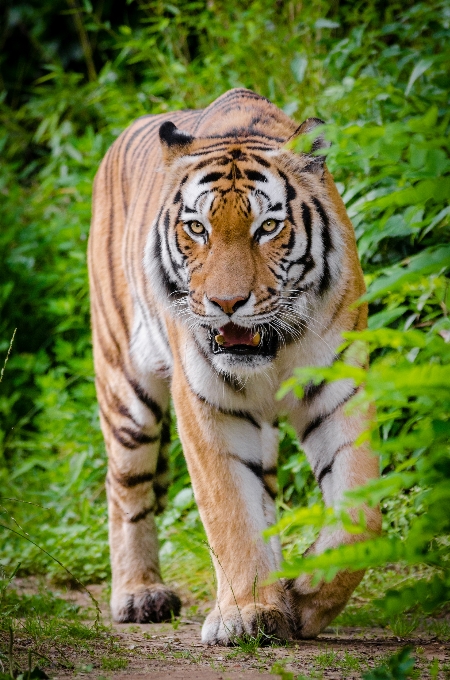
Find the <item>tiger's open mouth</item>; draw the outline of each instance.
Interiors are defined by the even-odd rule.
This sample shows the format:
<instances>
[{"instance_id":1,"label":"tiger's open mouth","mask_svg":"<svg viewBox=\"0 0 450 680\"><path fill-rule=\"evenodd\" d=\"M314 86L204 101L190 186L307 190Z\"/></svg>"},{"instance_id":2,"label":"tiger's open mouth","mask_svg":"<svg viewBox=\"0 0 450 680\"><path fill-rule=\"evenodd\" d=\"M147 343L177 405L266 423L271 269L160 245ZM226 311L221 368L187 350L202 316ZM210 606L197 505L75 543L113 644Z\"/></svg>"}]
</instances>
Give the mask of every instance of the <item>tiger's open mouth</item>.
<instances>
[{"instance_id":1,"label":"tiger's open mouth","mask_svg":"<svg viewBox=\"0 0 450 680\"><path fill-rule=\"evenodd\" d=\"M211 329L210 333L212 350L214 354L221 354L226 353L230 354L275 356L277 348L277 337L269 326L265 324L260 325L255 329L245 328L231 322L216 330Z\"/></svg>"}]
</instances>

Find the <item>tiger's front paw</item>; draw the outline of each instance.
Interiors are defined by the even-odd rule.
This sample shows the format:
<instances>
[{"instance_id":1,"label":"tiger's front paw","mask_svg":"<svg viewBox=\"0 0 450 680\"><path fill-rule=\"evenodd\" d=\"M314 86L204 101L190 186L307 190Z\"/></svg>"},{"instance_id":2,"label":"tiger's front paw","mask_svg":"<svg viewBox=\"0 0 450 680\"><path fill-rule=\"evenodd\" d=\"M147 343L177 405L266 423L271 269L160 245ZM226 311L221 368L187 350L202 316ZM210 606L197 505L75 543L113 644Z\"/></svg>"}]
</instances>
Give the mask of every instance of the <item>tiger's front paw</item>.
<instances>
[{"instance_id":1,"label":"tiger's front paw","mask_svg":"<svg viewBox=\"0 0 450 680\"><path fill-rule=\"evenodd\" d=\"M166 621L170 621L172 617L178 616L181 606L181 602L177 594L162 584L154 584L149 586L142 586L138 588L132 593L121 593L112 597L111 604L112 615L115 621L123 623L127 622L146 623L158 623Z\"/></svg>"},{"instance_id":2,"label":"tiger's front paw","mask_svg":"<svg viewBox=\"0 0 450 680\"><path fill-rule=\"evenodd\" d=\"M202 642L211 645L231 646L239 643L239 639L244 640L251 638L258 640L261 646L272 641L290 639L290 627L286 615L279 609L272 605L264 605L252 603L241 608L237 606L230 606L223 608L216 607L207 617L202 628Z\"/></svg>"}]
</instances>

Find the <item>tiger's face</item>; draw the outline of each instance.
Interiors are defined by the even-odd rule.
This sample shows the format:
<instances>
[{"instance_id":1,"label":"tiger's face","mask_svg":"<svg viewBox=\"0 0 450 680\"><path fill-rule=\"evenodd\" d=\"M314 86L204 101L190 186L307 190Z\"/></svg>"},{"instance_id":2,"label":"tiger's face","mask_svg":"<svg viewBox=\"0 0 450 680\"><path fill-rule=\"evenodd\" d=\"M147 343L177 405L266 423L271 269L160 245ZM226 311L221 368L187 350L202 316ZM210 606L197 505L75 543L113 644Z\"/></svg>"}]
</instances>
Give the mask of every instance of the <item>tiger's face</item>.
<instances>
[{"instance_id":1,"label":"tiger's face","mask_svg":"<svg viewBox=\"0 0 450 680\"><path fill-rule=\"evenodd\" d=\"M146 261L153 260L153 280L156 275L172 312L189 326L203 353L207 352L219 371L247 372L262 368L273 360L281 346L297 341L310 320L314 297L324 297L332 284L334 270L338 268L338 244L331 238L329 209L326 189L323 179L323 158L306 155L300 156L286 151L233 141L217 145L198 140L186 142L182 138L180 146L184 151L173 160L163 207L156 225L153 248Z\"/></svg>"}]
</instances>

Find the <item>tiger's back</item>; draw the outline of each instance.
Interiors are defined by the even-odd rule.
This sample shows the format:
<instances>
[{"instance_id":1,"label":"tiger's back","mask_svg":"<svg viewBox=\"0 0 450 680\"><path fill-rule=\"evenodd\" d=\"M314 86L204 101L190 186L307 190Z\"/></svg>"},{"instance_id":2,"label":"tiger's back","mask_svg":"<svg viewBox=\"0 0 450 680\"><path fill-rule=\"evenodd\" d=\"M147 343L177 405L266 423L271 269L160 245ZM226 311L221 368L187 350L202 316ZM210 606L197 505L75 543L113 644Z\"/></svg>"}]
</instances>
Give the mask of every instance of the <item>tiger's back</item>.
<instances>
[{"instance_id":1,"label":"tiger's back","mask_svg":"<svg viewBox=\"0 0 450 680\"><path fill-rule=\"evenodd\" d=\"M365 425L364 416L344 416L344 406L356 390L344 380L332 387L311 388L300 403L288 398L280 405L274 398L279 385L297 365L331 364L343 331L365 328L367 308L350 306L365 291L352 226L322 157L284 152L286 141L313 128L319 121L312 119L300 126L267 100L248 90L230 90L205 109L142 117L127 129L109 150L96 177L89 252L95 368L102 427L109 455L107 483L113 580L112 610L116 620L163 620L179 610L179 598L161 582L154 514L164 506L168 482L167 448L169 443L168 408L171 392L194 490L218 571L218 608L208 616L202 636L207 643L230 643L233 634L251 631L258 619L269 633L280 637L316 635L342 607L361 575L340 574L332 584L324 584L319 596L306 580L286 585L260 586L256 610L252 591L256 573L261 583L280 563L280 546L261 542L260 531L274 520L278 415L289 412L329 505L336 503L343 491L377 474L377 464L365 446L355 448L354 442ZM346 535L319 538L313 550L354 539ZM378 510L367 511L369 528L378 529ZM338 459L342 478L336 479Z\"/></svg>"}]
</instances>

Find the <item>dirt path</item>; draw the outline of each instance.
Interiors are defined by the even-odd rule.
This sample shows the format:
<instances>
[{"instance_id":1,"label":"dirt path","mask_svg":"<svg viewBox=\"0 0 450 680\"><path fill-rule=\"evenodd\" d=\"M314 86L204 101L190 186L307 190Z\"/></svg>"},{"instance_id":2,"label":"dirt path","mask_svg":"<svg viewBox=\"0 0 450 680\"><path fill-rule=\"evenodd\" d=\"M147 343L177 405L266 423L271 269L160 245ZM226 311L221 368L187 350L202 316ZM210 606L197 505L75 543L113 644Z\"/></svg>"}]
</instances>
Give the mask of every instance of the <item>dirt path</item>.
<instances>
[{"instance_id":1,"label":"dirt path","mask_svg":"<svg viewBox=\"0 0 450 680\"><path fill-rule=\"evenodd\" d=\"M274 678L274 671L281 666L285 671L310 677L361 679L361 673L378 664L382 658L390 655L409 642L415 649L419 648L420 665L425 673L427 668L434 659L438 659L441 667L450 660L448 647L432 640L418 637L407 641L396 639L380 629L344 629L339 631L339 636L327 631L314 641L303 641L282 647L261 648L249 654L234 648L207 647L200 642L200 623L183 621L175 631L170 624L133 626L130 633L130 626L114 626L120 636L123 645L132 650L133 655L125 673L113 673L116 680L131 676L137 680L141 677L149 678L199 680Z\"/></svg>"},{"instance_id":2,"label":"dirt path","mask_svg":"<svg viewBox=\"0 0 450 680\"><path fill-rule=\"evenodd\" d=\"M372 627L330 627L317 640L292 642L282 646L272 646L256 649L209 647L202 644L200 635L204 612L193 615L186 609L179 620L163 624L117 624L111 623L105 587L92 585L91 589L100 603L105 628L91 639L67 642L65 647L48 645L45 651L51 664L39 663L52 679L72 680L76 677L103 680L230 680L270 680L277 677L283 680L337 679L361 680L362 676L404 646L409 645L416 660L417 679L450 679L450 646L434 637L425 626L408 639L399 639L388 629ZM64 593L60 591L58 595L84 608L93 605L85 593L71 591ZM25 593L37 590L32 581L18 579L18 585ZM26 651L26 641L18 636L17 647L23 658Z\"/></svg>"},{"instance_id":3,"label":"dirt path","mask_svg":"<svg viewBox=\"0 0 450 680\"><path fill-rule=\"evenodd\" d=\"M96 663L86 665L83 654L78 661L72 658L75 663L75 670L69 674L63 673L51 674L54 679L67 680L75 676L116 680L132 679L137 680L203 680L267 680L277 677L286 680L292 677L281 673L293 673L293 677L359 680L364 673L407 644L413 648L417 666L421 671L420 678L429 678L432 661L438 660L440 669L450 662L450 647L428 637L415 636L406 640L397 638L382 629L367 629L350 628L340 629L337 636L333 630L328 630L316 640L293 642L285 646L261 648L247 653L238 648L207 647L201 643L200 635L201 623L193 620L182 619L172 624L112 624L117 651L108 659L103 658L101 667ZM438 678L450 678L450 672L440 672Z\"/></svg>"}]
</instances>

